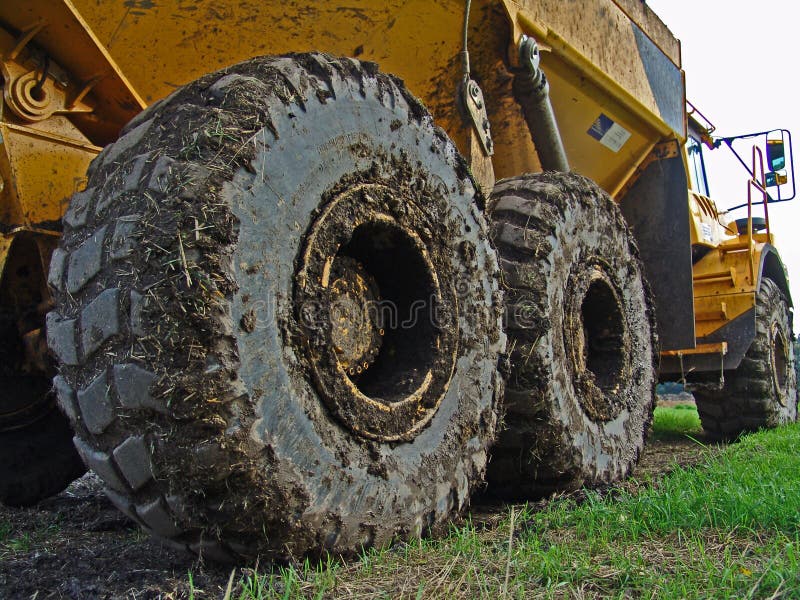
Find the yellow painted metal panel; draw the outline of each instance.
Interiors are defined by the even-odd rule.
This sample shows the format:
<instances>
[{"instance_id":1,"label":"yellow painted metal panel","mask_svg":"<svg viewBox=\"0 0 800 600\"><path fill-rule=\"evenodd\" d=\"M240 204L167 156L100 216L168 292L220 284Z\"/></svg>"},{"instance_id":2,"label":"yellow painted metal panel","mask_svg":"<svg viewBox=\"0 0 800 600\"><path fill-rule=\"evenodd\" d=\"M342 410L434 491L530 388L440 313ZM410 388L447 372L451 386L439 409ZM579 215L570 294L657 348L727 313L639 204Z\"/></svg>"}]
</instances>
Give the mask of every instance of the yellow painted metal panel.
<instances>
[{"instance_id":1,"label":"yellow painted metal panel","mask_svg":"<svg viewBox=\"0 0 800 600\"><path fill-rule=\"evenodd\" d=\"M263 2L205 0L156 3L146 2L106 2L99 4L94 0L76 0L75 5L147 102L152 102L203 74L258 55L292 52L321 51L378 62L385 71L399 74L420 97L430 95L432 73L460 51L460 30L464 4L459 0L432 2L425 0L354 0L343 5L340 1L324 0L313 2Z\"/></svg>"},{"instance_id":2,"label":"yellow painted metal panel","mask_svg":"<svg viewBox=\"0 0 800 600\"><path fill-rule=\"evenodd\" d=\"M756 288L759 278L758 266L765 246L769 241L766 235L752 243L751 252L748 252L746 235L728 238L706 254L693 268L695 321L696 334L699 339L710 334L755 306L756 298Z\"/></svg>"},{"instance_id":3,"label":"yellow painted metal panel","mask_svg":"<svg viewBox=\"0 0 800 600\"><path fill-rule=\"evenodd\" d=\"M335 1L270 3L201 1L168 3L104 3L99 11L95 0L75 0L75 4L148 103L202 74L256 55L317 50L378 62L382 70L399 75L432 112L438 124L446 129L464 155L470 155L464 124L456 105L456 90L461 77L459 58L464 1L430 2L426 0L355 0L344 6ZM657 108L627 15L610 0L591 0L579 10L574 4L551 0L533 2L525 0L513 4L564 38L584 59L583 71L555 51L543 63L551 83L554 105L573 169L596 180L611 193L618 189L653 145L672 131L658 118ZM486 0L473 2L470 25L470 48L475 76L484 88L497 154L493 161L498 178L540 169L538 159L510 87L513 75L508 66L508 51L515 41L505 4ZM632 137L616 154L601 145L586 132L602 112L630 131Z\"/></svg>"},{"instance_id":4,"label":"yellow painted metal panel","mask_svg":"<svg viewBox=\"0 0 800 600\"><path fill-rule=\"evenodd\" d=\"M656 14L647 5L645 1L639 0L614 0L615 4L619 6L629 18L637 24L647 35L670 59L673 63L680 67L682 66L681 51L680 43Z\"/></svg>"},{"instance_id":5,"label":"yellow painted metal panel","mask_svg":"<svg viewBox=\"0 0 800 600\"><path fill-rule=\"evenodd\" d=\"M578 172L592 179L612 195L631 175L631 170L649 153L654 144L662 138L662 134L631 114L629 108L598 88L594 83L581 77L573 70L558 64L556 57L546 57L544 62L551 85L551 97L571 167ZM587 133L600 114L604 114L632 135L617 152L606 147Z\"/></svg>"},{"instance_id":6,"label":"yellow painted metal panel","mask_svg":"<svg viewBox=\"0 0 800 600\"><path fill-rule=\"evenodd\" d=\"M427 0L354 0L343 5L336 0L271 2L199 0L162 3L138 2L106 2L99 4L94 0L75 0L75 5L145 101L151 103L204 74L259 55L319 51L377 62L383 71L401 77L412 92L424 102L436 120L453 138L462 154L469 156L469 144L456 103L456 92L461 76L459 61L464 4L462 0L431 2ZM480 27L480 18L488 3L475 2L472 7L474 28ZM493 37L502 33L481 27L485 35Z\"/></svg>"},{"instance_id":7,"label":"yellow painted metal panel","mask_svg":"<svg viewBox=\"0 0 800 600\"><path fill-rule=\"evenodd\" d=\"M79 87L91 86L96 118L84 119L82 125L99 144L114 140L121 126L142 109L145 105L116 66L110 56L94 36L82 17L68 0L26 0L22 2L0 2L0 23L21 32L39 25L43 28L35 35L35 42L76 78ZM96 6L86 6L90 13L103 12Z\"/></svg>"},{"instance_id":8,"label":"yellow painted metal panel","mask_svg":"<svg viewBox=\"0 0 800 600\"><path fill-rule=\"evenodd\" d=\"M755 305L755 292L741 292L728 294L721 293L717 295L696 297L694 303L696 319L696 337L701 338L707 336L737 317L745 313Z\"/></svg>"},{"instance_id":9,"label":"yellow painted metal panel","mask_svg":"<svg viewBox=\"0 0 800 600\"><path fill-rule=\"evenodd\" d=\"M569 0L503 0L519 33L529 33L551 48L552 52L627 106L628 111L643 120L666 136L675 131L685 138L684 123L674 124L672 131L659 115L663 112L657 99L646 61L630 19L613 0ZM670 61L677 74L680 65ZM676 81L677 85L683 87L683 81ZM546 53L542 63L546 65Z\"/></svg>"},{"instance_id":10,"label":"yellow painted metal panel","mask_svg":"<svg viewBox=\"0 0 800 600\"><path fill-rule=\"evenodd\" d=\"M0 234L0 277L1 279L5 266L6 262L8 258L11 245L13 241L13 236Z\"/></svg>"},{"instance_id":11,"label":"yellow painted metal panel","mask_svg":"<svg viewBox=\"0 0 800 600\"><path fill-rule=\"evenodd\" d=\"M721 222L721 217L718 213L715 203L709 198L690 190L689 195L690 224L691 243L715 247L727 240L739 237L735 225Z\"/></svg>"},{"instance_id":12,"label":"yellow painted metal panel","mask_svg":"<svg viewBox=\"0 0 800 600\"><path fill-rule=\"evenodd\" d=\"M727 342L720 342L718 343L699 344L694 348L690 349L678 350L664 351L660 354L663 356L687 356L705 354L716 354L723 355L727 354L728 348Z\"/></svg>"},{"instance_id":13,"label":"yellow painted metal panel","mask_svg":"<svg viewBox=\"0 0 800 600\"><path fill-rule=\"evenodd\" d=\"M47 229L55 227L58 220L66 209L68 198L84 184L86 171L90 162L101 149L91 145L87 141L46 130L62 119L65 130L72 126L62 117L54 117L35 128L0 123L0 133L2 140L0 147L0 173L7 182L0 203L0 223L7 227L24 226Z\"/></svg>"}]
</instances>

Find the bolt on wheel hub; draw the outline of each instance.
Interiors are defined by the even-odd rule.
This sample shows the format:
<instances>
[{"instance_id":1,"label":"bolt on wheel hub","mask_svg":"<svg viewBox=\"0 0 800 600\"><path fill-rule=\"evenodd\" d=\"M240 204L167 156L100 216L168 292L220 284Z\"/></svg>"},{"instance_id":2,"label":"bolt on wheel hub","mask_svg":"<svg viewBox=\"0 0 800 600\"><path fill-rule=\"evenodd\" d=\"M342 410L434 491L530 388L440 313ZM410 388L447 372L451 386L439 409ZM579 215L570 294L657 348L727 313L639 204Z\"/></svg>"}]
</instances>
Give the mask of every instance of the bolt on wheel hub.
<instances>
[{"instance_id":1,"label":"bolt on wheel hub","mask_svg":"<svg viewBox=\"0 0 800 600\"><path fill-rule=\"evenodd\" d=\"M342 256L335 259L331 267L332 282L330 286L331 294L331 339L340 365L350 376L359 375L375 361L380 350L384 333L380 309L380 299L377 283L361 263L350 257Z\"/></svg>"}]
</instances>

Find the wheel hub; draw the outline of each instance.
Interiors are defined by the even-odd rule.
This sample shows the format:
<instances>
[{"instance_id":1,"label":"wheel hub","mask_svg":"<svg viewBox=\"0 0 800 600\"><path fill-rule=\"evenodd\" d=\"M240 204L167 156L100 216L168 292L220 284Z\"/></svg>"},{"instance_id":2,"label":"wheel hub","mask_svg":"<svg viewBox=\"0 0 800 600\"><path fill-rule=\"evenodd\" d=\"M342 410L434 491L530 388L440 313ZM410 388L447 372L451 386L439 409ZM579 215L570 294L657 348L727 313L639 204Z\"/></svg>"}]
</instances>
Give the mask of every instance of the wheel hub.
<instances>
[{"instance_id":1,"label":"wheel hub","mask_svg":"<svg viewBox=\"0 0 800 600\"><path fill-rule=\"evenodd\" d=\"M379 184L362 184L349 188L331 199L308 230L295 278L295 346L321 399L341 423L359 436L384 441L410 441L421 431L437 411L455 367L457 347L457 302L448 266L449 256L427 250L440 242L423 238L416 232L430 232L435 230L415 205L415 198L399 196L397 191Z\"/></svg>"},{"instance_id":2,"label":"wheel hub","mask_svg":"<svg viewBox=\"0 0 800 600\"><path fill-rule=\"evenodd\" d=\"M787 406L787 399L786 388L788 379L787 372L790 362L788 358L788 348L781 330L776 322L773 326L770 337L772 341L770 350L772 357L770 363L772 366L772 376L776 391L778 400L782 406Z\"/></svg>"},{"instance_id":3,"label":"wheel hub","mask_svg":"<svg viewBox=\"0 0 800 600\"><path fill-rule=\"evenodd\" d=\"M331 294L331 339L340 365L350 376L362 374L374 362L380 350L384 333L381 315L379 308L380 300L377 283L361 263L352 258L341 256L334 260L331 270L333 280L330 286Z\"/></svg>"}]
</instances>

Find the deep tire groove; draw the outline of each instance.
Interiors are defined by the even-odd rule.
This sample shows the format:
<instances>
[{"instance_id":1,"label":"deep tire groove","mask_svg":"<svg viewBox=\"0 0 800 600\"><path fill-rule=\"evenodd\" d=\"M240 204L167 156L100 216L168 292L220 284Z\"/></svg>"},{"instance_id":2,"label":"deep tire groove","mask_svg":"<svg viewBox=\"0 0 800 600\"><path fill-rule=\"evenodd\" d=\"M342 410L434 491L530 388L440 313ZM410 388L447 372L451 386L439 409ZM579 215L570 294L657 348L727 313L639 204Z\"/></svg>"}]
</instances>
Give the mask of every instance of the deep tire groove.
<instances>
[{"instance_id":1,"label":"deep tire groove","mask_svg":"<svg viewBox=\"0 0 800 600\"><path fill-rule=\"evenodd\" d=\"M737 370L725 371L725 384L722 390L709 389L705 386L698 386L693 392L704 431L719 439L733 439L743 433L755 431L761 428L771 428L796 420L798 403L794 362L794 355L791 344L790 311L787 300L775 282L767 278L763 278L756 299L756 336ZM773 358L775 351L774 338L776 334L783 337L783 344L788 350L783 368L783 385L782 390L773 375L773 369L779 369Z\"/></svg>"}]
</instances>

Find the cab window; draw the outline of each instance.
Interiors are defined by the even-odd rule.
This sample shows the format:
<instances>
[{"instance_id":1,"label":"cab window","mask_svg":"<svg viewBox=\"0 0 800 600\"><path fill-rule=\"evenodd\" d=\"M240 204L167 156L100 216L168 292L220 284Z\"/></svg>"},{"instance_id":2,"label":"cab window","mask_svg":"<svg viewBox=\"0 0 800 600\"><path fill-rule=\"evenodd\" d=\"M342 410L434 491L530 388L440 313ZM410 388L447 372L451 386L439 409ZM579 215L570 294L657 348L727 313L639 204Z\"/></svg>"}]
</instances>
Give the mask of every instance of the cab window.
<instances>
[{"instance_id":1,"label":"cab window","mask_svg":"<svg viewBox=\"0 0 800 600\"><path fill-rule=\"evenodd\" d=\"M700 194L706 196L710 196L708 188L701 144L697 140L690 136L687 141L687 151L691 184L691 189Z\"/></svg>"}]
</instances>

